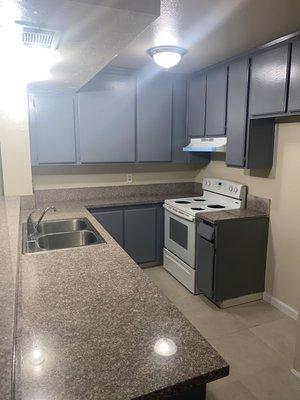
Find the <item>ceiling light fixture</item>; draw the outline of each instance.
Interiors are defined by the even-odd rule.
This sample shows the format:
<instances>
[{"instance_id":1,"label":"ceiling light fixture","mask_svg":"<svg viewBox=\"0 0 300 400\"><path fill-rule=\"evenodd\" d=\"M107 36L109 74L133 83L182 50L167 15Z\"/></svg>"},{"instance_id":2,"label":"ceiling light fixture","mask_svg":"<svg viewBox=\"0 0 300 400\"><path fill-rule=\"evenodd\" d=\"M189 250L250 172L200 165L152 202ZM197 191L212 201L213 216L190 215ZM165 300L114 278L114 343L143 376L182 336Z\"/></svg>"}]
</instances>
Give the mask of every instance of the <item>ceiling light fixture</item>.
<instances>
[{"instance_id":1,"label":"ceiling light fixture","mask_svg":"<svg viewBox=\"0 0 300 400\"><path fill-rule=\"evenodd\" d=\"M157 46L159 47L154 47L148 50L147 52L153 59L156 64L166 69L172 68L180 62L183 55L187 53L187 50L177 46Z\"/></svg>"}]
</instances>

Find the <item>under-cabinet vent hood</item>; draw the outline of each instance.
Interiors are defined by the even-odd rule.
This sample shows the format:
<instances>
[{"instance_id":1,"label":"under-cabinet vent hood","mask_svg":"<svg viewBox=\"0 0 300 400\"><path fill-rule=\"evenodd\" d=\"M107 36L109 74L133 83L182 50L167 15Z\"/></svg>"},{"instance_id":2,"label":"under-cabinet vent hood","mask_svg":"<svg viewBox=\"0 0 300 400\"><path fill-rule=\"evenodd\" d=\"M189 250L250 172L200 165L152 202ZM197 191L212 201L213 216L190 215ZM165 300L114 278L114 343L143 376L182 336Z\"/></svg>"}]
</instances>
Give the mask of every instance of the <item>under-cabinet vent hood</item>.
<instances>
[{"instance_id":1,"label":"under-cabinet vent hood","mask_svg":"<svg viewBox=\"0 0 300 400\"><path fill-rule=\"evenodd\" d=\"M225 153L226 152L226 148L227 138L225 137L216 137L214 138L197 138L191 139L189 145L183 148L183 151L188 152L221 152Z\"/></svg>"}]
</instances>

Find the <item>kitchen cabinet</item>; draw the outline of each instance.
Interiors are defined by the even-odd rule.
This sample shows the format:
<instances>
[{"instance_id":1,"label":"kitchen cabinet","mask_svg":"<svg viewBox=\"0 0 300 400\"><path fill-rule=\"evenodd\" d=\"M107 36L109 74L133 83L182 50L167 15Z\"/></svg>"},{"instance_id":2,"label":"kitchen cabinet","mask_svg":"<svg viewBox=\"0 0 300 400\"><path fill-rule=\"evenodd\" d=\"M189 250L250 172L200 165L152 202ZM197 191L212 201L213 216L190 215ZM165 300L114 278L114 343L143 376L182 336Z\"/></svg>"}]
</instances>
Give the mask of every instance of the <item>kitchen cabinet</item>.
<instances>
[{"instance_id":1,"label":"kitchen cabinet","mask_svg":"<svg viewBox=\"0 0 300 400\"><path fill-rule=\"evenodd\" d=\"M34 94L29 94L28 100L29 104L29 122L31 145L31 157L33 165L46 164L59 164L76 163L76 158L75 127L74 120L74 112L73 95L65 94L59 94L47 93L41 94L38 93Z\"/></svg>"},{"instance_id":2,"label":"kitchen cabinet","mask_svg":"<svg viewBox=\"0 0 300 400\"><path fill-rule=\"evenodd\" d=\"M143 208L135 208L124 210L124 250L138 263L154 262L156 258L156 207L147 207Z\"/></svg>"},{"instance_id":3,"label":"kitchen cabinet","mask_svg":"<svg viewBox=\"0 0 300 400\"><path fill-rule=\"evenodd\" d=\"M161 265L163 257L164 233L164 210L161 204L152 204L148 205L138 205L104 208L88 209L92 214L103 226L128 254L132 257L134 261L143 266L153 265Z\"/></svg>"},{"instance_id":4,"label":"kitchen cabinet","mask_svg":"<svg viewBox=\"0 0 300 400\"><path fill-rule=\"evenodd\" d=\"M290 76L289 99L288 104L288 111L293 112L300 112L300 40L298 40L292 43L291 63Z\"/></svg>"},{"instance_id":5,"label":"kitchen cabinet","mask_svg":"<svg viewBox=\"0 0 300 400\"><path fill-rule=\"evenodd\" d=\"M123 218L123 210L116 209L112 209L108 208L109 209L95 210L92 214L117 242L122 248L124 245Z\"/></svg>"},{"instance_id":6,"label":"kitchen cabinet","mask_svg":"<svg viewBox=\"0 0 300 400\"><path fill-rule=\"evenodd\" d=\"M286 109L287 83L289 48L288 44L260 52L252 57L251 64L250 97L250 115L263 115L280 113L284 113Z\"/></svg>"},{"instance_id":7,"label":"kitchen cabinet","mask_svg":"<svg viewBox=\"0 0 300 400\"><path fill-rule=\"evenodd\" d=\"M214 137L217 136L221 136L225 135L226 131L226 114L227 92L227 78L228 72L226 66L221 66L223 67L218 67L212 70L207 73L206 105L206 122L205 135Z\"/></svg>"},{"instance_id":8,"label":"kitchen cabinet","mask_svg":"<svg viewBox=\"0 0 300 400\"><path fill-rule=\"evenodd\" d=\"M226 160L226 164L230 166L244 167L247 121L248 91L249 61L248 58L245 58L233 63L229 65L228 86L227 120L227 137Z\"/></svg>"},{"instance_id":9,"label":"kitchen cabinet","mask_svg":"<svg viewBox=\"0 0 300 400\"><path fill-rule=\"evenodd\" d=\"M139 77L137 81L137 162L160 162L171 161L172 156L172 152L171 148L172 144L172 83L171 79L166 76L161 76L157 78Z\"/></svg>"},{"instance_id":10,"label":"kitchen cabinet","mask_svg":"<svg viewBox=\"0 0 300 400\"><path fill-rule=\"evenodd\" d=\"M80 146L80 159L82 163L109 162L135 162L135 78L131 76L112 74L104 74L98 79L97 86L97 91L80 92L78 95L78 130Z\"/></svg>"},{"instance_id":11,"label":"kitchen cabinet","mask_svg":"<svg viewBox=\"0 0 300 400\"><path fill-rule=\"evenodd\" d=\"M188 137L201 137L205 135L205 120L206 98L206 75L201 75L190 79L188 87Z\"/></svg>"},{"instance_id":12,"label":"kitchen cabinet","mask_svg":"<svg viewBox=\"0 0 300 400\"><path fill-rule=\"evenodd\" d=\"M186 136L186 128L187 96L187 83L185 79L175 79L173 86L173 96L172 119L172 163L183 163L187 162L186 154L183 152L183 148L186 144L187 139Z\"/></svg>"},{"instance_id":13,"label":"kitchen cabinet","mask_svg":"<svg viewBox=\"0 0 300 400\"><path fill-rule=\"evenodd\" d=\"M265 283L265 275L267 251L269 221L267 217L255 217L250 219L246 218L235 219L220 221L215 224L211 224L199 218L197 222L196 251L196 262L197 280L200 290L209 298L221 307L224 301L254 294L260 294L264 291ZM214 232L208 237L207 232Z\"/></svg>"}]
</instances>

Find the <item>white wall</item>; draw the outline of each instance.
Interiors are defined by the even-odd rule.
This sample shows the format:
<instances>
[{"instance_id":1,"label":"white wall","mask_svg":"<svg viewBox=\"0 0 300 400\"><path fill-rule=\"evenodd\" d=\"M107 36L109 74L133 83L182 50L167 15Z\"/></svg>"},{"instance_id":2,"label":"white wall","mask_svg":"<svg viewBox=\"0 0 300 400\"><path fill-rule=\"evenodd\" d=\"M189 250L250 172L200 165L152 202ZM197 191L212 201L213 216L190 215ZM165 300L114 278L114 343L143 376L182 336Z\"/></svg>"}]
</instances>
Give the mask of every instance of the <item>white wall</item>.
<instances>
[{"instance_id":1,"label":"white wall","mask_svg":"<svg viewBox=\"0 0 300 400\"><path fill-rule=\"evenodd\" d=\"M270 232L269 237L266 288L267 292L297 310L300 303L300 123L285 123L277 125L277 133L274 157L274 166L269 175L260 172L255 175L241 169L227 167L223 161L219 160L212 161L208 166L198 171L196 181L201 182L204 176L219 177L234 180L248 185L250 194L271 199Z\"/></svg>"},{"instance_id":2,"label":"white wall","mask_svg":"<svg viewBox=\"0 0 300 400\"><path fill-rule=\"evenodd\" d=\"M4 193L6 196L17 195L23 195L32 194L32 181L30 161L29 138L29 133L26 112L23 116L19 114L14 115L11 111L8 114L6 110L0 109L0 140L1 146L2 166Z\"/></svg>"},{"instance_id":3,"label":"white wall","mask_svg":"<svg viewBox=\"0 0 300 400\"><path fill-rule=\"evenodd\" d=\"M181 182L194 182L196 171L195 166L162 164L153 164L109 164L88 166L88 165L77 166L39 167L33 168L33 184L35 190L42 189L70 188L126 185L126 174L133 174L133 185L142 184L158 183Z\"/></svg>"}]
</instances>

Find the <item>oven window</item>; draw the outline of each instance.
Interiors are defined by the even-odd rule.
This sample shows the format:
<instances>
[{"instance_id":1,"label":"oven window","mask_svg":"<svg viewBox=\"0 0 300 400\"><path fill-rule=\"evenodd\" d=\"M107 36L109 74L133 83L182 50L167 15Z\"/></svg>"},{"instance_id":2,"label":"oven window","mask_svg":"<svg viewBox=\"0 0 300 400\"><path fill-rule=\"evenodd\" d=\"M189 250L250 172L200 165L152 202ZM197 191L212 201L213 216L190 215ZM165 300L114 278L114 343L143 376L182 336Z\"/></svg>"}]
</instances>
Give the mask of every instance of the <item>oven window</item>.
<instances>
[{"instance_id":1,"label":"oven window","mask_svg":"<svg viewBox=\"0 0 300 400\"><path fill-rule=\"evenodd\" d=\"M170 217L170 224L169 228L170 234L170 239L171 239L179 245L184 248L187 249L188 241L188 227L184 224Z\"/></svg>"}]
</instances>

